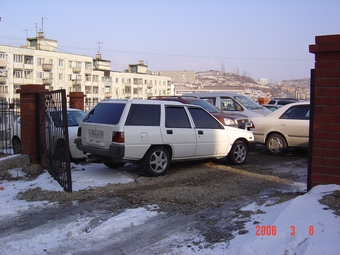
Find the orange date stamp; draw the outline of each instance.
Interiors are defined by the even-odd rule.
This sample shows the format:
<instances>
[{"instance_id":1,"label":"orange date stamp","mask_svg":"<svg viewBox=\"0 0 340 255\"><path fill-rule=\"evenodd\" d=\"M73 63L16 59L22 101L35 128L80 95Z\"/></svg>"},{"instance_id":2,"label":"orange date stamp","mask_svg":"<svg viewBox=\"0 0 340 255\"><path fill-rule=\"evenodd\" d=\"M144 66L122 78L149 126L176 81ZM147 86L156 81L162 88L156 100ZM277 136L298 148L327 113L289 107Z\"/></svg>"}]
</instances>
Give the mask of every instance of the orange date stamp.
<instances>
[{"instance_id":1,"label":"orange date stamp","mask_svg":"<svg viewBox=\"0 0 340 255\"><path fill-rule=\"evenodd\" d=\"M269 226L265 226L257 225L256 228L256 233L255 231L256 236L276 236L277 232L277 228L275 225ZM297 233L296 227L293 225L291 226L290 227L290 235L293 236ZM314 235L314 226L309 226L307 230L309 235L312 236Z\"/></svg>"}]
</instances>

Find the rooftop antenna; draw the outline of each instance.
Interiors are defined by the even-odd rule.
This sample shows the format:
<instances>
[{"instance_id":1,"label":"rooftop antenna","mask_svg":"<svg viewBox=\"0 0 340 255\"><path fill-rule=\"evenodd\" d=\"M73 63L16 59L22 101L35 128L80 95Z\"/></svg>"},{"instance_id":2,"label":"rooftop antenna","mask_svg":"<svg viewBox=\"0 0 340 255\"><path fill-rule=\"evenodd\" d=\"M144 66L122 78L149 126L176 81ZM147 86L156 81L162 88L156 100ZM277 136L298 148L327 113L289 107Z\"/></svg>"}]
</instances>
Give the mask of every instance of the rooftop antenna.
<instances>
[{"instance_id":1,"label":"rooftop antenna","mask_svg":"<svg viewBox=\"0 0 340 255\"><path fill-rule=\"evenodd\" d=\"M43 34L44 31L44 27L43 29L44 23L44 19L47 19L43 17L43 12L42 14L42 18L41 16L42 20L42 26L41 31Z\"/></svg>"},{"instance_id":2,"label":"rooftop antenna","mask_svg":"<svg viewBox=\"0 0 340 255\"><path fill-rule=\"evenodd\" d=\"M100 54L100 44L102 44L102 42L97 42L98 44L98 54Z\"/></svg>"},{"instance_id":3,"label":"rooftop antenna","mask_svg":"<svg viewBox=\"0 0 340 255\"><path fill-rule=\"evenodd\" d=\"M28 37L27 31L31 31L27 29L23 29L23 30L20 31L26 31L26 40Z\"/></svg>"}]
</instances>

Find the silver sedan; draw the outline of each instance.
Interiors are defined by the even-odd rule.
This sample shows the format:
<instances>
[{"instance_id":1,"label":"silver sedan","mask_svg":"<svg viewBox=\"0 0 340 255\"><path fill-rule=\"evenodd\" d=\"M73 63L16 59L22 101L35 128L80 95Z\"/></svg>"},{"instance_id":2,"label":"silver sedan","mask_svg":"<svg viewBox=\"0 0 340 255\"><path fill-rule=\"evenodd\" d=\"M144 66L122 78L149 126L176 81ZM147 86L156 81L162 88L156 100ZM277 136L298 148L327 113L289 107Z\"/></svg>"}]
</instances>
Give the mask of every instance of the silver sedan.
<instances>
[{"instance_id":1,"label":"silver sedan","mask_svg":"<svg viewBox=\"0 0 340 255\"><path fill-rule=\"evenodd\" d=\"M270 153L274 155L283 155L289 147L308 147L309 141L309 125L310 103L309 101L301 101L303 102L294 103L286 105L263 117L255 117L251 118L252 125L249 130L253 132L256 143L265 144Z\"/></svg>"}]
</instances>

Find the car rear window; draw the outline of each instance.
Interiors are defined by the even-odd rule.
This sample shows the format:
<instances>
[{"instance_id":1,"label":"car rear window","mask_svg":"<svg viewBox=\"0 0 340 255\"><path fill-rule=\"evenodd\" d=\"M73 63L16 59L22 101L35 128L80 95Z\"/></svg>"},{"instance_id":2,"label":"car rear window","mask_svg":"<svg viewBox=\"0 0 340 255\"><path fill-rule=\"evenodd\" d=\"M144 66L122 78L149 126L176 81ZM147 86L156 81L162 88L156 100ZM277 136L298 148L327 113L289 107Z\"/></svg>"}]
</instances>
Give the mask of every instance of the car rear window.
<instances>
[{"instance_id":1,"label":"car rear window","mask_svg":"<svg viewBox=\"0 0 340 255\"><path fill-rule=\"evenodd\" d=\"M104 124L108 124L115 125L119 123L122 113L126 104L124 103L99 103L91 110L83 120L83 122L95 123Z\"/></svg>"},{"instance_id":2,"label":"car rear window","mask_svg":"<svg viewBox=\"0 0 340 255\"><path fill-rule=\"evenodd\" d=\"M156 105L136 104L132 104L127 118L126 123L125 125L130 126L159 126L160 124L160 105Z\"/></svg>"}]
</instances>

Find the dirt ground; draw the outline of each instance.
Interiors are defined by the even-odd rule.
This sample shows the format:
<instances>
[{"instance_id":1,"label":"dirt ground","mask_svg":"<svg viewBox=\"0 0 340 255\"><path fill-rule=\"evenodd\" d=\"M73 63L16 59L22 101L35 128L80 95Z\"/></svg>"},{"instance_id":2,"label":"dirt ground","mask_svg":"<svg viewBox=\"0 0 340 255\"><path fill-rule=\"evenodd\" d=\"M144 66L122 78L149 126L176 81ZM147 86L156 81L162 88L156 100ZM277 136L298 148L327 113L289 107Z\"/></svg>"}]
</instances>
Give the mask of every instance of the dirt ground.
<instances>
[{"instance_id":1,"label":"dirt ground","mask_svg":"<svg viewBox=\"0 0 340 255\"><path fill-rule=\"evenodd\" d=\"M134 249L151 245L147 236L161 238L174 232L189 228L200 232L208 243L212 244L227 241L233 238L233 233L245 234L244 224L253 212L240 210L241 208L254 202L258 204L268 203L275 204L288 200L305 193L307 187L306 183L307 179L308 152L304 150L293 150L283 156L271 156L263 148L259 148L254 152L250 153L246 164L241 166L232 166L219 161L210 161L173 163L167 173L160 177L148 177L144 176L137 165L126 164L120 171L135 171L135 182L124 184L114 184L70 193L64 192L50 192L39 189L31 189L19 194L18 198L30 201L39 201L46 200L59 203L60 207L45 209L43 211L20 214L20 220L12 219L1 222L1 236L33 228L48 221L61 219L65 220L80 215L89 215L96 218L98 222L117 214L129 208L148 207L155 205L155 210L163 213L153 226L149 226L147 234L143 229L137 229L135 233L124 233L129 236L124 240L132 240L143 231L143 241L129 246L123 241L116 244L118 255L123 251L127 254ZM334 194L323 199L323 203L333 209L339 211L340 194ZM201 243L194 241L188 241L189 245L199 247ZM102 249L103 254L113 254L112 246L109 250ZM34 173L39 174L39 169L34 168Z\"/></svg>"}]
</instances>

